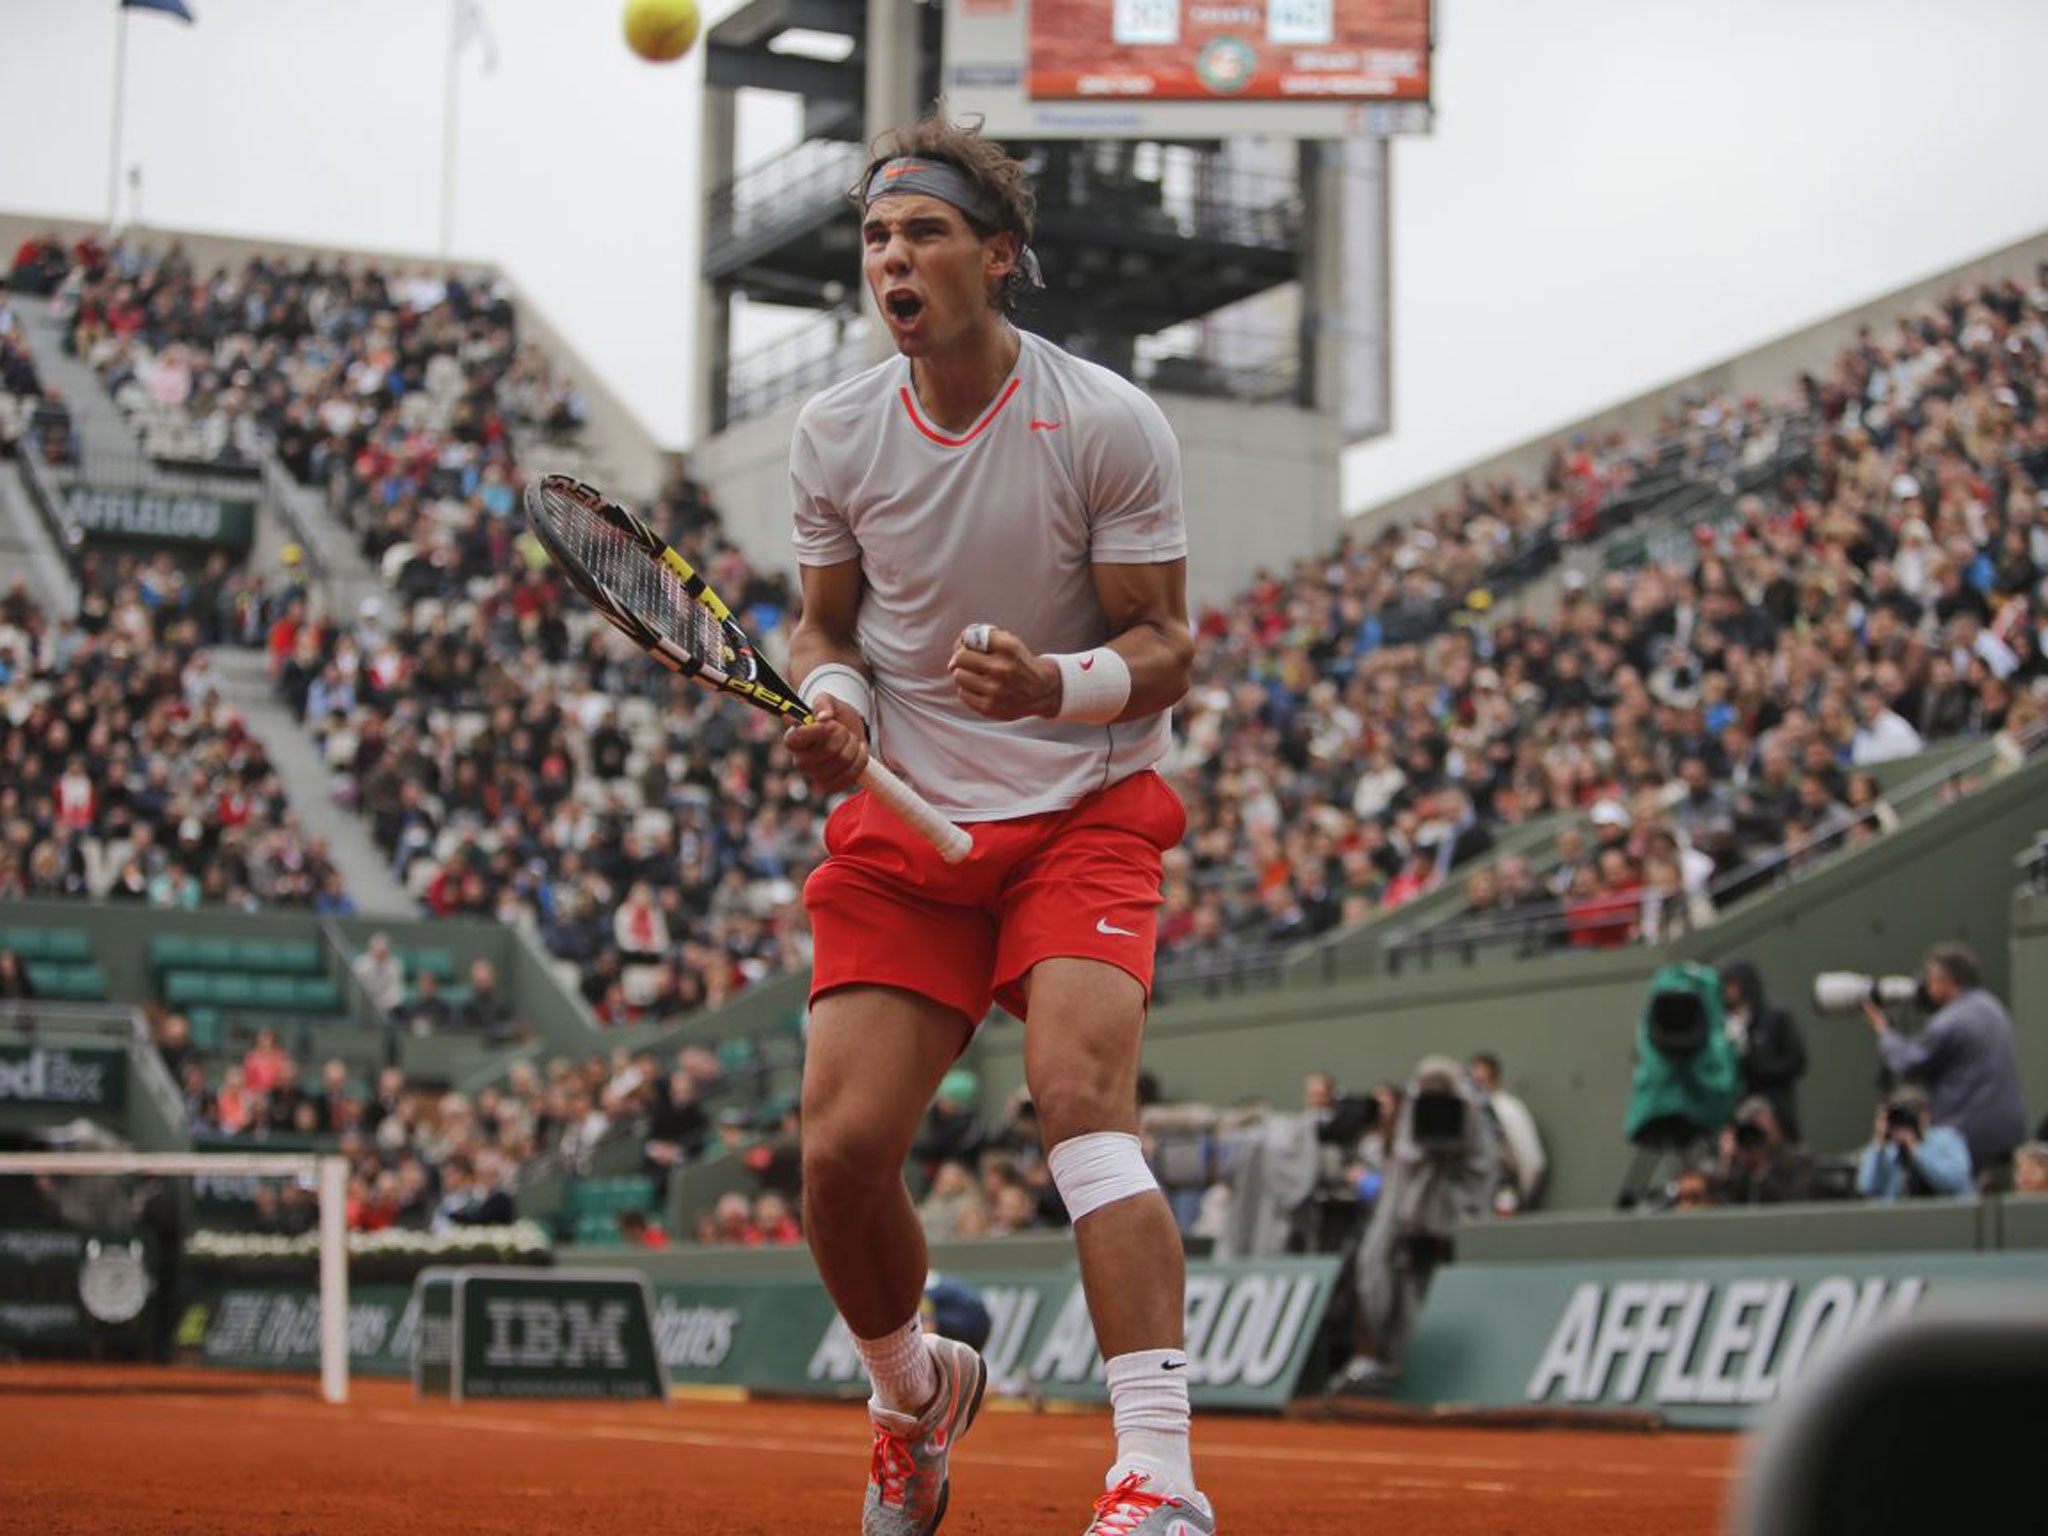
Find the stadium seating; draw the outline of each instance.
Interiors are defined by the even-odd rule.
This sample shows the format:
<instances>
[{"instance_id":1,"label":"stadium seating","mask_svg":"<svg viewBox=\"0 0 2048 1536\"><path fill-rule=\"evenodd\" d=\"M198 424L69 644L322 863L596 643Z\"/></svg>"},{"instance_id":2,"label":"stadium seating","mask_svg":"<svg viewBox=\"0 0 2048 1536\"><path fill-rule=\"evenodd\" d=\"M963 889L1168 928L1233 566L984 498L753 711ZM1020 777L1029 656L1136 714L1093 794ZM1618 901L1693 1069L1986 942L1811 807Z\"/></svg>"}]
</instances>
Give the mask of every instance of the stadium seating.
<instances>
[{"instance_id":1,"label":"stadium seating","mask_svg":"<svg viewBox=\"0 0 2048 1536\"><path fill-rule=\"evenodd\" d=\"M102 968L94 964L69 964L33 961L28 963L28 974L39 998L51 1001L76 1002L101 1002L109 999L108 980Z\"/></svg>"},{"instance_id":2,"label":"stadium seating","mask_svg":"<svg viewBox=\"0 0 2048 1536\"><path fill-rule=\"evenodd\" d=\"M75 964L89 963L94 956L90 935L81 928L15 926L0 929L0 949L12 950L27 962L45 961Z\"/></svg>"}]
</instances>

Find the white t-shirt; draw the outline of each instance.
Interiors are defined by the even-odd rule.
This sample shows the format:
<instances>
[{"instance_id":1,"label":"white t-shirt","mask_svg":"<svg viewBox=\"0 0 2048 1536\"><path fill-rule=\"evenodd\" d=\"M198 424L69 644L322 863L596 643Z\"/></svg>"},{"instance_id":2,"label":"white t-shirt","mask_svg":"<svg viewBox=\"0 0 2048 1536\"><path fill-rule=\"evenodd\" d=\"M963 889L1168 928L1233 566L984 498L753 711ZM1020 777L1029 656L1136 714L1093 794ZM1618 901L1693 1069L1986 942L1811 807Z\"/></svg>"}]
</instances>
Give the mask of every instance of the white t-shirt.
<instances>
[{"instance_id":1,"label":"white t-shirt","mask_svg":"<svg viewBox=\"0 0 2048 1536\"><path fill-rule=\"evenodd\" d=\"M1038 654L1087 651L1112 638L1092 583L1091 565L1164 563L1187 556L1178 448L1162 413L1134 384L1022 332L1018 363L979 421L959 435L945 432L926 419L915 395L908 360L898 356L812 398L798 418L791 458L797 556L803 566L829 566L859 557L866 583L856 630L875 688L875 745L885 760L943 813L956 820L1002 820L1059 809L1158 762L1171 741L1166 713L1106 726L1034 718L996 723L973 713L958 700L946 667L961 629L983 621L1012 632Z\"/></svg>"}]
</instances>

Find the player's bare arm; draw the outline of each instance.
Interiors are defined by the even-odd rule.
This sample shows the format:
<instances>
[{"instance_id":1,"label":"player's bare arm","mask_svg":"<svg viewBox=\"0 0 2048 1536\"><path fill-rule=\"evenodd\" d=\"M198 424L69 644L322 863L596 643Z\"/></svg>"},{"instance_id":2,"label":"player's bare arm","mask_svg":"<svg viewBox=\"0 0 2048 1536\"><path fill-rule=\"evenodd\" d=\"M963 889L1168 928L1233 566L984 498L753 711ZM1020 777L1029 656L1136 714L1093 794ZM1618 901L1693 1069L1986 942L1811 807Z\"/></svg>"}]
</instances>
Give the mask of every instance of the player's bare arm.
<instances>
[{"instance_id":1,"label":"player's bare arm","mask_svg":"<svg viewBox=\"0 0 2048 1536\"><path fill-rule=\"evenodd\" d=\"M825 567L800 566L803 611L791 640L791 670L801 692L821 667L847 667L864 679L868 675L858 647L856 626L864 584L858 558ZM866 766L868 754L866 724L856 708L843 697L823 692L810 701L817 717L813 723L786 731L783 742L818 796L828 796L851 788Z\"/></svg>"},{"instance_id":2,"label":"player's bare arm","mask_svg":"<svg viewBox=\"0 0 2048 1536\"><path fill-rule=\"evenodd\" d=\"M1108 645L1130 670L1129 698L1115 719L1137 719L1173 707L1191 686L1194 646L1187 619L1184 560L1151 564L1096 564L1091 568L1096 594L1113 632ZM997 720L1060 716L1065 702L1064 674L1056 659L1035 653L1017 634L991 627L982 651L957 642L948 666L959 698L976 713Z\"/></svg>"}]
</instances>

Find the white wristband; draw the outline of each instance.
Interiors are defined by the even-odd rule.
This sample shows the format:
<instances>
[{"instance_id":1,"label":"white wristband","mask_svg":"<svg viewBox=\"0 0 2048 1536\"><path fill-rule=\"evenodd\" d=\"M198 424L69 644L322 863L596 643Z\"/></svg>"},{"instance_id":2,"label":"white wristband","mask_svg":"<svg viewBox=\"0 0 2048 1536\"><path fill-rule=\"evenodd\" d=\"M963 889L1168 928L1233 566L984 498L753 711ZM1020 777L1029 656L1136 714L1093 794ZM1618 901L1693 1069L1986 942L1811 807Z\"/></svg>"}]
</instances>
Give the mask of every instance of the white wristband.
<instances>
[{"instance_id":1,"label":"white wristband","mask_svg":"<svg viewBox=\"0 0 2048 1536\"><path fill-rule=\"evenodd\" d=\"M841 663L828 662L813 668L805 677L798 690L799 697L806 706L815 709L818 698L828 695L851 705L872 735L872 691L869 681L854 667Z\"/></svg>"},{"instance_id":2,"label":"white wristband","mask_svg":"<svg viewBox=\"0 0 2048 1536\"><path fill-rule=\"evenodd\" d=\"M1130 670L1124 658L1111 647L1103 646L1085 653L1053 654L1044 658L1057 664L1062 678L1061 704L1055 718L1064 721L1107 725L1119 717L1128 703L1132 687Z\"/></svg>"}]
</instances>

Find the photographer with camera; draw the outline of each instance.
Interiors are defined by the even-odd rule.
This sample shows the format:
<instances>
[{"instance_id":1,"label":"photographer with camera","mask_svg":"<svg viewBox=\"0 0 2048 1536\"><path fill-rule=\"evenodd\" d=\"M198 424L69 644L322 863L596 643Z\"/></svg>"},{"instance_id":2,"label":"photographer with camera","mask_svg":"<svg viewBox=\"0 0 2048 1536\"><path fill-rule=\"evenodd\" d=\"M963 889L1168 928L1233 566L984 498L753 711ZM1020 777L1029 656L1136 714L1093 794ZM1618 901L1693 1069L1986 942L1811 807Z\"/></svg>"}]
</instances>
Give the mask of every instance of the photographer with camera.
<instances>
[{"instance_id":1,"label":"photographer with camera","mask_svg":"<svg viewBox=\"0 0 2048 1536\"><path fill-rule=\"evenodd\" d=\"M1971 1157L1962 1134L1950 1126L1930 1125L1929 1097L1915 1087L1896 1090L1878 1110L1872 1143L1865 1150L1858 1172L1857 1191L1867 1199L1889 1202L1901 1199L1969 1195L1972 1190Z\"/></svg>"},{"instance_id":2,"label":"photographer with camera","mask_svg":"<svg viewBox=\"0 0 2048 1536\"><path fill-rule=\"evenodd\" d=\"M1768 1204L1794 1202L1812 1198L1813 1172L1810 1157L1787 1140L1771 1101L1759 1095L1747 1099L1738 1107L1734 1122L1723 1130L1716 1167L1711 1181L1715 1200L1722 1204Z\"/></svg>"},{"instance_id":3,"label":"photographer with camera","mask_svg":"<svg viewBox=\"0 0 2048 1536\"><path fill-rule=\"evenodd\" d=\"M1452 1257L1458 1224L1489 1215L1499 1164L1492 1129L1476 1088L1454 1059L1433 1055L1420 1062L1399 1110L1384 1182L1356 1259L1357 1328L1352 1359L1332 1378L1326 1390L1333 1392L1380 1392L1390 1387L1397 1377L1435 1269Z\"/></svg>"},{"instance_id":4,"label":"photographer with camera","mask_svg":"<svg viewBox=\"0 0 2048 1536\"><path fill-rule=\"evenodd\" d=\"M2013 1150L2028 1137L2013 1023L2003 1004L1983 984L1974 953L1962 944L1941 944L1927 953L1917 1000L1934 1011L1925 1028L1911 1036L1896 1031L1875 998L1867 994L1863 1001L1885 1068L1895 1076L1924 1087L1933 1125L1956 1129L1967 1146L1972 1166L1981 1173L2002 1174Z\"/></svg>"},{"instance_id":5,"label":"photographer with camera","mask_svg":"<svg viewBox=\"0 0 2048 1536\"><path fill-rule=\"evenodd\" d=\"M1492 1127L1499 1156L1499 1175L1492 1201L1495 1214L1506 1215L1535 1208L1547 1175L1548 1157L1533 1115L1523 1100L1503 1087L1501 1062L1495 1053L1484 1051L1472 1055L1467 1064L1468 1074Z\"/></svg>"}]
</instances>

